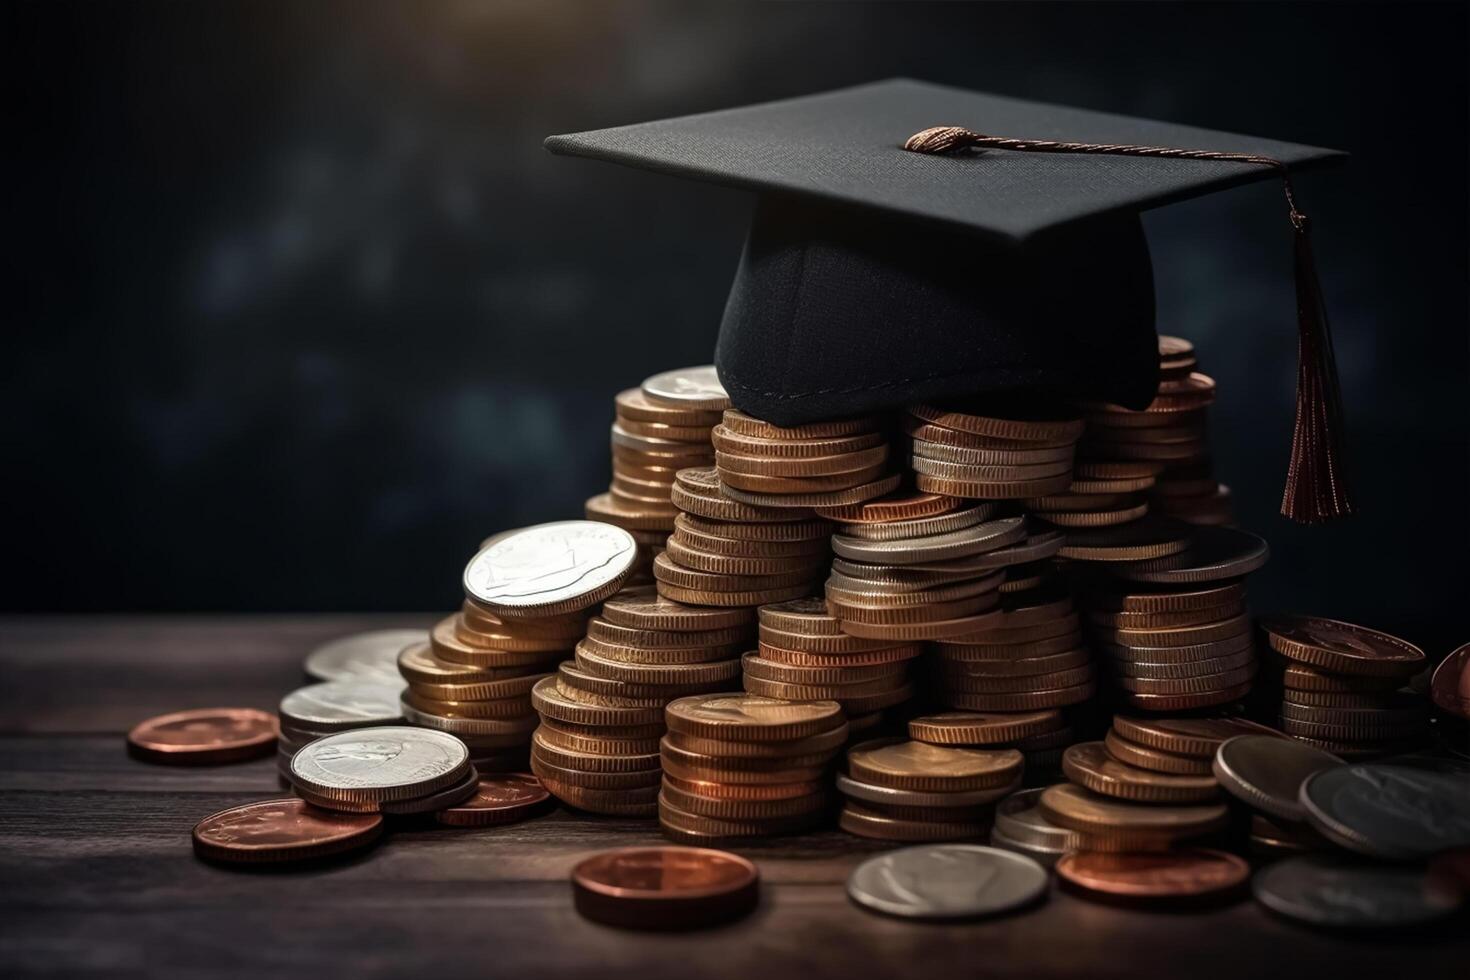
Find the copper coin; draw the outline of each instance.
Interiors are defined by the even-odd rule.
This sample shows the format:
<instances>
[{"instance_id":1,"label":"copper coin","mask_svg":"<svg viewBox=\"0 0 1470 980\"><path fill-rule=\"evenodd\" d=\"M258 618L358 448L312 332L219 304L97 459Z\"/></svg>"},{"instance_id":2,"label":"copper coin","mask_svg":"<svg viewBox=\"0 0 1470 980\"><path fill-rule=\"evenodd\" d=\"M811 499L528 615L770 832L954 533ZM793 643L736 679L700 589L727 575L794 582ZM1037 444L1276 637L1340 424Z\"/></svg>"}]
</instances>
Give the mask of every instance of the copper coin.
<instances>
[{"instance_id":1,"label":"copper coin","mask_svg":"<svg viewBox=\"0 0 1470 980\"><path fill-rule=\"evenodd\" d=\"M1208 762L1225 741L1243 735L1271 735L1280 737L1279 733L1263 725L1241 718L1228 717L1214 718L1140 718L1115 714L1112 724L1117 735L1140 746L1178 755L1200 757Z\"/></svg>"},{"instance_id":2,"label":"copper coin","mask_svg":"<svg viewBox=\"0 0 1470 980\"><path fill-rule=\"evenodd\" d=\"M1176 559L1155 559L1117 567L1116 572L1122 578L1132 581L1166 584L1199 584L1217 582L1243 577L1264 565L1269 556L1269 548L1264 540L1255 535L1233 528L1184 525L1191 529L1188 549Z\"/></svg>"},{"instance_id":3,"label":"copper coin","mask_svg":"<svg viewBox=\"0 0 1470 980\"><path fill-rule=\"evenodd\" d=\"M933 425L991 438L1019 441L1075 440L1082 434L1085 424L1082 419L1068 415L1036 413L1031 417L1001 417L967 413L922 404L909 407L908 411L911 416Z\"/></svg>"},{"instance_id":4,"label":"copper coin","mask_svg":"<svg viewBox=\"0 0 1470 980\"><path fill-rule=\"evenodd\" d=\"M1465 644L1454 651L1439 664L1432 676L1430 691L1434 703L1443 710L1464 719L1470 720L1470 644Z\"/></svg>"},{"instance_id":5,"label":"copper coin","mask_svg":"<svg viewBox=\"0 0 1470 980\"><path fill-rule=\"evenodd\" d=\"M1008 784L1021 772L1024 757L1014 749L987 750L949 747L904 739L883 739L866 742L856 746L848 752L848 769L853 779L891 788L922 791L953 791L987 789Z\"/></svg>"},{"instance_id":6,"label":"copper coin","mask_svg":"<svg viewBox=\"0 0 1470 980\"><path fill-rule=\"evenodd\" d=\"M884 523L913 520L948 513L958 508L961 503L955 498L934 494L907 492L888 496L856 504L818 509L819 516L841 523L863 524Z\"/></svg>"},{"instance_id":7,"label":"copper coin","mask_svg":"<svg viewBox=\"0 0 1470 980\"><path fill-rule=\"evenodd\" d=\"M1268 634L1272 648L1286 657L1326 671L1361 676L1404 676L1418 670L1426 659L1423 651L1403 640L1368 628L1325 618L1287 615L1261 618L1259 625Z\"/></svg>"},{"instance_id":8,"label":"copper coin","mask_svg":"<svg viewBox=\"0 0 1470 980\"><path fill-rule=\"evenodd\" d=\"M1126 802L1099 795L1073 783L1062 783L1047 788L1040 797L1041 813L1054 824L1103 839L1113 836L1151 837L1169 841L1207 834L1224 828L1228 823L1229 812L1224 804L1164 805Z\"/></svg>"},{"instance_id":9,"label":"copper coin","mask_svg":"<svg viewBox=\"0 0 1470 980\"><path fill-rule=\"evenodd\" d=\"M1119 761L1109 753L1102 742L1086 742L1072 745L1065 750L1062 761L1063 773L1072 781L1102 795L1148 803L1189 803L1213 800L1219 796L1219 786L1213 777L1165 774L1135 767Z\"/></svg>"},{"instance_id":10,"label":"copper coin","mask_svg":"<svg viewBox=\"0 0 1470 980\"><path fill-rule=\"evenodd\" d=\"M1055 866L1059 879L1074 888L1088 894L1116 899L1142 901L1197 899L1220 896L1239 891L1249 879L1250 867L1243 859L1228 853L1210 850L1192 849L1157 853L1109 853L1080 851L1064 855Z\"/></svg>"},{"instance_id":11,"label":"copper coin","mask_svg":"<svg viewBox=\"0 0 1470 980\"><path fill-rule=\"evenodd\" d=\"M879 427L879 421L872 417L865 417L808 423L791 427L780 427L732 408L724 410L723 423L732 431L757 438L774 439L808 439L831 438L873 431Z\"/></svg>"},{"instance_id":12,"label":"copper coin","mask_svg":"<svg viewBox=\"0 0 1470 980\"><path fill-rule=\"evenodd\" d=\"M486 826L512 823L531 815L550 799L550 795L536 776L523 773L481 774L476 792L471 798L453 807L437 812L434 817L438 823L453 826Z\"/></svg>"},{"instance_id":13,"label":"copper coin","mask_svg":"<svg viewBox=\"0 0 1470 980\"><path fill-rule=\"evenodd\" d=\"M277 717L269 712L245 708L210 708L184 711L154 717L138 724L127 735L129 753L140 760L158 763L190 765L209 765L239 761L266 756L274 750L278 734Z\"/></svg>"},{"instance_id":14,"label":"copper coin","mask_svg":"<svg viewBox=\"0 0 1470 980\"><path fill-rule=\"evenodd\" d=\"M228 809L208 816L193 828L192 836L195 853L202 858L237 864L259 864L307 861L358 849L372 843L382 833L383 819L380 815L335 812L315 807L300 799L290 798L253 803Z\"/></svg>"}]
</instances>

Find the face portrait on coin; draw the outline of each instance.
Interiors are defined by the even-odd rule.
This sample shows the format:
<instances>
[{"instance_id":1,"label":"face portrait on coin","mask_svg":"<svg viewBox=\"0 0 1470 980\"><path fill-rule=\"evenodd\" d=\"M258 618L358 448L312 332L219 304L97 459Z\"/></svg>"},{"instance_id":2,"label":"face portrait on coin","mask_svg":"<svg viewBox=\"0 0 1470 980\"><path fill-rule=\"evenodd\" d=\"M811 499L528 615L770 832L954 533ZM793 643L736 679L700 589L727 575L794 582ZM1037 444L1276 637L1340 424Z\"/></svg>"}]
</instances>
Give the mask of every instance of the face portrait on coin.
<instances>
[{"instance_id":1,"label":"face portrait on coin","mask_svg":"<svg viewBox=\"0 0 1470 980\"><path fill-rule=\"evenodd\" d=\"M362 763L371 766L380 766L398 757L404 750L404 743L385 740L366 740L354 742L340 742L324 747L312 755L315 761L330 770L348 773L359 767L353 764Z\"/></svg>"},{"instance_id":2,"label":"face portrait on coin","mask_svg":"<svg viewBox=\"0 0 1470 980\"><path fill-rule=\"evenodd\" d=\"M464 583L468 593L481 601L511 606L548 604L590 593L620 577L631 565L638 546L628 532L610 525L586 521L570 521L527 528L503 537L475 556L464 571Z\"/></svg>"}]
</instances>

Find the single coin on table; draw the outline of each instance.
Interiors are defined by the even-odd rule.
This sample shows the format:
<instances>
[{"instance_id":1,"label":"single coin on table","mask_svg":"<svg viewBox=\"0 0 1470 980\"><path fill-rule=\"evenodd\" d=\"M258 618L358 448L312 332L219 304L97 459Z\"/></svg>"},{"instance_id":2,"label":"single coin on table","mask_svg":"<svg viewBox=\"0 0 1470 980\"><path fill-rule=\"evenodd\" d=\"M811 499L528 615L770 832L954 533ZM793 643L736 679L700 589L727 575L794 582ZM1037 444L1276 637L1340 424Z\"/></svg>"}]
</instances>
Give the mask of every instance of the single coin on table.
<instances>
[{"instance_id":1,"label":"single coin on table","mask_svg":"<svg viewBox=\"0 0 1470 980\"><path fill-rule=\"evenodd\" d=\"M628 532L612 525L589 521L563 521L533 526L499 536L472 558L464 570L463 583L467 596L501 617L531 618L576 612L602 601L616 593L632 570L638 556L638 544Z\"/></svg>"},{"instance_id":2,"label":"single coin on table","mask_svg":"<svg viewBox=\"0 0 1470 980\"><path fill-rule=\"evenodd\" d=\"M340 732L310 743L291 759L290 781L316 798L357 805L414 799L435 793L461 781L470 769L468 748L453 735L430 729L401 726L384 726Z\"/></svg>"},{"instance_id":3,"label":"single coin on table","mask_svg":"<svg viewBox=\"0 0 1470 980\"><path fill-rule=\"evenodd\" d=\"M1029 857L999 848L964 844L939 844L904 848L872 857L854 869L847 882L848 897L863 908L899 917L944 920L970 919L998 914L1032 904L1044 898L1049 885L1046 869Z\"/></svg>"},{"instance_id":4,"label":"single coin on table","mask_svg":"<svg viewBox=\"0 0 1470 980\"><path fill-rule=\"evenodd\" d=\"M269 712L246 708L206 708L170 713L145 720L132 728L127 735L128 753L141 760L158 763L189 765L210 765L247 760L271 754L275 750L278 734L277 717Z\"/></svg>"},{"instance_id":5,"label":"single coin on table","mask_svg":"<svg viewBox=\"0 0 1470 980\"><path fill-rule=\"evenodd\" d=\"M713 925L735 919L752 911L758 900L759 871L751 861L731 853L705 848L670 846L624 848L599 853L576 864L571 875L576 908L584 917L610 925L635 929L687 929Z\"/></svg>"},{"instance_id":6,"label":"single coin on table","mask_svg":"<svg viewBox=\"0 0 1470 980\"><path fill-rule=\"evenodd\" d=\"M225 863L255 865L303 862L357 850L374 842L382 832L383 818L376 814L349 814L316 808L299 799L289 798L252 803L224 810L206 817L192 829L194 852L202 858Z\"/></svg>"},{"instance_id":7,"label":"single coin on table","mask_svg":"<svg viewBox=\"0 0 1470 980\"><path fill-rule=\"evenodd\" d=\"M1073 889L1092 896L1128 901L1173 901L1217 898L1241 890L1250 876L1250 864L1235 855L1215 850L1181 849L1154 853L1115 853L1078 851L1063 855L1056 865L1057 877Z\"/></svg>"},{"instance_id":8,"label":"single coin on table","mask_svg":"<svg viewBox=\"0 0 1470 980\"><path fill-rule=\"evenodd\" d=\"M1312 827L1340 846L1364 855L1391 860L1420 860L1438 852L1470 846L1470 780L1461 775L1383 764L1357 764L1319 770L1301 783L1300 802Z\"/></svg>"},{"instance_id":9,"label":"single coin on table","mask_svg":"<svg viewBox=\"0 0 1470 980\"><path fill-rule=\"evenodd\" d=\"M323 681L333 681L354 678L401 684L397 667L398 656L407 646L428 641L429 635L427 629L392 629L364 632L339 638L317 647L306 656L303 667L308 675Z\"/></svg>"},{"instance_id":10,"label":"single coin on table","mask_svg":"<svg viewBox=\"0 0 1470 980\"><path fill-rule=\"evenodd\" d=\"M1242 735L1224 742L1217 751L1212 764L1214 776L1226 791L1254 808L1286 821L1301 822L1307 818L1300 801L1301 786L1306 779L1318 771L1343 765L1343 759L1296 740L1256 735Z\"/></svg>"},{"instance_id":11,"label":"single coin on table","mask_svg":"<svg viewBox=\"0 0 1470 980\"><path fill-rule=\"evenodd\" d=\"M1386 929L1407 927L1437 920L1454 912L1464 901L1459 889L1419 867L1368 863L1334 854L1313 854L1290 858L1267 866L1255 875L1252 886L1256 900L1275 913L1315 926L1350 929Z\"/></svg>"}]
</instances>

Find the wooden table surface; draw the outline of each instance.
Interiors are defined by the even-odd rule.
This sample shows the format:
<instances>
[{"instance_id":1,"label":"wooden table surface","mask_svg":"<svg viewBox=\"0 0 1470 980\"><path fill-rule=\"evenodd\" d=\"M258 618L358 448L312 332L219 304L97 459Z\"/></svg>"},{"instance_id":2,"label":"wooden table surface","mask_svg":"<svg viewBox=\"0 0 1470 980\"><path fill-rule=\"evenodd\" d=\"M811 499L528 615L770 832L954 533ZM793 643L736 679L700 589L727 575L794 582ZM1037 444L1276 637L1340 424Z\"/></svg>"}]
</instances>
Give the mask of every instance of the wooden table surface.
<instances>
[{"instance_id":1,"label":"wooden table surface","mask_svg":"<svg viewBox=\"0 0 1470 980\"><path fill-rule=\"evenodd\" d=\"M428 625L433 616L325 616L46 618L0 618L0 906L0 975L76 974L233 976L252 970L328 976L467 974L549 977L879 977L898 976L1251 978L1272 973L1309 978L1466 976L1470 942L1465 916L1427 934L1386 938L1322 933L1274 918L1249 900L1206 912L1136 911L1093 904L1058 891L1032 912L960 925L917 924L868 914L849 904L842 885L852 867L883 846L834 831L734 848L758 862L764 880L760 908L748 919L717 929L673 935L624 932L581 919L572 908L568 871L579 859L601 849L660 840L651 823L583 817L561 810L513 826L475 830L413 828L391 832L376 848L343 863L301 871L241 872L201 863L191 854L190 829L199 818L225 807L283 795L273 760L200 769L151 766L126 756L123 733L141 718L182 708L230 705L273 709L283 693L302 683L301 658L313 645L361 629Z\"/></svg>"}]
</instances>

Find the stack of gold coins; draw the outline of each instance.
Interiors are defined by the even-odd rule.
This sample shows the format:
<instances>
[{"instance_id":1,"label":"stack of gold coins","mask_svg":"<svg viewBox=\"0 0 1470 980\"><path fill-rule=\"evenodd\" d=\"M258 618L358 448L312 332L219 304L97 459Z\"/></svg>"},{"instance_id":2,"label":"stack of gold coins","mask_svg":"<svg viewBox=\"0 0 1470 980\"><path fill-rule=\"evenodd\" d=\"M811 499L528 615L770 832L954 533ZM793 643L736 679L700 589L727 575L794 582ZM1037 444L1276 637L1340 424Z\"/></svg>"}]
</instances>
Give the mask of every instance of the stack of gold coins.
<instances>
[{"instance_id":1,"label":"stack of gold coins","mask_svg":"<svg viewBox=\"0 0 1470 980\"><path fill-rule=\"evenodd\" d=\"M712 436L716 452L716 467L721 487L731 499L755 506L804 508L853 504L884 495L896 488L901 478L892 468L888 438L878 417L813 423L791 428L778 427L735 410L727 410Z\"/></svg>"},{"instance_id":2,"label":"stack of gold coins","mask_svg":"<svg viewBox=\"0 0 1470 980\"><path fill-rule=\"evenodd\" d=\"M910 406L905 429L910 437L910 461L919 490L955 497L984 500L1017 500L1064 492L1072 485L1074 452L1084 427L1081 419L1069 414L1015 405L1005 411L961 412L926 405Z\"/></svg>"},{"instance_id":3,"label":"stack of gold coins","mask_svg":"<svg viewBox=\"0 0 1470 980\"><path fill-rule=\"evenodd\" d=\"M748 695L721 695L678 699L666 707L668 731L662 742L663 783L657 804L662 833L675 841L697 844L725 839L769 836L802 832L824 821L830 805L829 778L832 761L848 738L848 728L839 705L829 701L792 702Z\"/></svg>"},{"instance_id":4,"label":"stack of gold coins","mask_svg":"<svg viewBox=\"0 0 1470 980\"><path fill-rule=\"evenodd\" d=\"M1272 696L1279 697L1279 720L1283 732L1345 759L1363 759L1421 748L1429 734L1429 704L1425 697L1406 688L1407 680L1426 666L1424 651L1398 637L1349 623L1309 616L1273 616L1262 618L1259 624L1275 657L1272 664Z\"/></svg>"},{"instance_id":5,"label":"stack of gold coins","mask_svg":"<svg viewBox=\"0 0 1470 980\"><path fill-rule=\"evenodd\" d=\"M672 493L673 502L681 512L667 550L654 559L653 573L660 596L689 605L751 607L810 595L829 568L827 544L831 526L813 516L811 509L762 507L735 501L725 494L712 467L679 470Z\"/></svg>"},{"instance_id":6,"label":"stack of gold coins","mask_svg":"<svg viewBox=\"0 0 1470 980\"><path fill-rule=\"evenodd\" d=\"M859 836L892 841L938 841L985 837L990 831L996 803L1020 787L1024 763L1021 753L1013 749L985 750L940 746L903 739L880 739L859 744L847 751L847 775L838 777L838 788L845 798L839 826Z\"/></svg>"},{"instance_id":7,"label":"stack of gold coins","mask_svg":"<svg viewBox=\"0 0 1470 980\"><path fill-rule=\"evenodd\" d=\"M711 365L661 373L645 380L640 388L621 391L615 398L616 419L611 430L613 480L608 492L590 498L585 505L586 517L625 528L639 544L640 559L629 581L649 581L653 559L663 548L677 512L670 499L675 474L680 468L706 466L715 461L710 433L730 403Z\"/></svg>"},{"instance_id":8,"label":"stack of gold coins","mask_svg":"<svg viewBox=\"0 0 1470 980\"><path fill-rule=\"evenodd\" d=\"M1186 548L1173 554L1146 560L1097 560L1101 548L1079 554L1078 575L1085 584L1084 600L1094 649L1103 655L1119 699L1130 707L1161 712L1178 712L1238 702L1248 694L1258 667L1250 617L1246 609L1245 576L1264 565L1269 553L1266 543L1255 535L1229 528L1186 525L1160 518L1149 521L1157 527L1181 529ZM1076 540L1070 537L1061 553L1066 556Z\"/></svg>"},{"instance_id":9,"label":"stack of gold coins","mask_svg":"<svg viewBox=\"0 0 1470 980\"><path fill-rule=\"evenodd\" d=\"M911 697L910 666L923 650L920 644L857 637L842 633L839 621L828 613L824 599L807 598L759 607L760 637L758 650L743 657L745 691L752 694L788 700L832 700L841 705L853 736L878 724L883 710L907 701Z\"/></svg>"},{"instance_id":10,"label":"stack of gold coins","mask_svg":"<svg viewBox=\"0 0 1470 980\"><path fill-rule=\"evenodd\" d=\"M578 643L575 663L562 665L556 678L542 681L533 693L533 702L542 719L533 739L532 768L554 795L573 807L610 815L654 817L660 776L659 741L664 732L663 708L670 700L693 694L738 689L741 653L752 639L754 616L752 610L683 606L642 588L618 593L604 604L601 615L588 622L587 636Z\"/></svg>"},{"instance_id":11,"label":"stack of gold coins","mask_svg":"<svg viewBox=\"0 0 1470 980\"><path fill-rule=\"evenodd\" d=\"M1050 824L1075 832L1077 848L1084 851L1131 852L1154 852L1170 850L1177 844L1224 831L1229 823L1229 811L1224 803L1216 801L1189 803L1141 802L1099 793L1069 781L1046 788L1039 797L1039 812Z\"/></svg>"},{"instance_id":12,"label":"stack of gold coins","mask_svg":"<svg viewBox=\"0 0 1470 980\"><path fill-rule=\"evenodd\" d=\"M1029 785L1050 784L1058 779L1063 751L1074 742L1074 725L1059 708L1046 708L1037 710L993 712L953 711L920 716L908 721L908 733L911 739L934 745L992 750L1013 749L1021 753L1025 763L1025 782Z\"/></svg>"}]
</instances>

